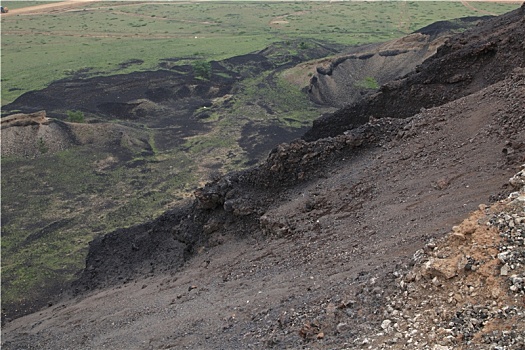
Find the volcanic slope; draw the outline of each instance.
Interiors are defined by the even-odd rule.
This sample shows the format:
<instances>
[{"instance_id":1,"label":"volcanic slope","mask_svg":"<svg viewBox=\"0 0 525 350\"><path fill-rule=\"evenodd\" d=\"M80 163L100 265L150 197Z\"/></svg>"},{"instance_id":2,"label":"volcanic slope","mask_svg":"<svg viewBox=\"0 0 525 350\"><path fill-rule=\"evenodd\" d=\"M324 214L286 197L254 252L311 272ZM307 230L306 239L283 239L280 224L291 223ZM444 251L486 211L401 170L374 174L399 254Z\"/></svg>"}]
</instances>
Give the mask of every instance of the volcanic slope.
<instances>
[{"instance_id":1,"label":"volcanic slope","mask_svg":"<svg viewBox=\"0 0 525 350\"><path fill-rule=\"evenodd\" d=\"M317 67L315 75L311 78L308 90L309 97L315 102L320 104L341 107L357 102L377 92L379 86L410 73L425 60L436 53L437 48L443 45L446 40L455 33L471 28L487 17L467 17L451 21L442 21L434 23L402 38L378 44L363 45L352 49L342 55L325 60Z\"/></svg>"},{"instance_id":2,"label":"volcanic slope","mask_svg":"<svg viewBox=\"0 0 525 350\"><path fill-rule=\"evenodd\" d=\"M258 171L230 175L203 189L194 208L185 213L169 213L150 226L116 232L93 244L84 278L76 287L107 287L9 323L4 330L5 348L142 348L174 347L179 348L259 348L274 345L278 348L308 346L322 348L345 345L350 347L354 338L379 331L389 289L395 289L394 278L411 264L410 257L431 238L441 236L481 203L511 191L504 186L517 167L516 154L523 160L524 121L512 104L525 102L525 73L521 69L507 79L475 94L404 120L385 119L368 124L345 135L309 143L299 141L279 148ZM177 236L192 230L205 232L193 249L194 255L177 274L175 265L164 273L153 273L150 268L167 268L159 263L168 256L175 261L177 246L169 242L184 242ZM288 179L290 187L279 188L271 183L275 175ZM293 180L300 169L309 180ZM130 271L133 266L143 273L140 277Z\"/></svg>"},{"instance_id":3,"label":"volcanic slope","mask_svg":"<svg viewBox=\"0 0 525 350\"><path fill-rule=\"evenodd\" d=\"M2 118L2 233L3 239L2 320L15 318L35 311L48 304L50 295L57 294L83 265L89 241L102 234L150 220L191 195L194 188L216 174L235 169L243 169L260 161L278 144L301 136L310 126L310 120L335 108L311 103L299 89L308 86L309 77L327 57L348 49L339 45L304 39L273 44L264 50L216 62L210 62L211 79L202 79L195 69L203 57L173 57L161 61L157 71L117 74L120 70L112 71L110 76L96 76L101 73L87 67L72 73L70 78L54 82L43 90L29 92L2 108L2 114L38 111L48 116L45 122L21 122L26 118L19 114ZM361 79L381 65L380 83L412 69L455 29L472 26L476 19L446 22L432 26L437 29L390 42L352 48L353 55L366 56L372 51L378 53L362 61ZM121 63L121 69L142 64L141 60L136 59ZM348 91L337 84L338 96L350 98ZM332 76L342 77L340 64ZM324 83L322 96L327 96L328 85Z\"/></svg>"},{"instance_id":4,"label":"volcanic slope","mask_svg":"<svg viewBox=\"0 0 525 350\"><path fill-rule=\"evenodd\" d=\"M479 220L480 211L462 223L481 204L504 199L514 190L507 182L525 160L525 68L516 60L491 84L458 94L459 98L437 107L425 109L403 119L380 118L333 136L310 141L300 140L278 146L260 166L241 172L228 174L197 191L194 204L171 211L152 223L114 232L93 242L82 277L74 285L76 296L33 314L12 321L3 328L3 349L64 348L100 349L159 348L241 349L260 348L366 348L459 349L520 348L524 314L519 255L508 254L480 256L484 244L493 249L501 237L515 237L506 247L523 245L515 234L522 224L523 207L516 207L517 222L495 218ZM434 316L417 316L418 303L430 292L432 310L445 310ZM432 243L420 254L427 241L441 238L454 227L456 239L466 238L463 244ZM487 240L478 242L477 229L467 227L469 222L493 222ZM523 9L495 20L512 27L523 22ZM430 322L436 322L439 334L424 340L417 330L432 329ZM494 19L473 30L481 33L496 26ZM478 268L476 285L462 276ZM522 54L521 47L508 46L509 58ZM496 293L487 293L483 284L490 279L491 286L499 286ZM513 337L494 325L505 321ZM444 268L446 258L458 259L452 268ZM452 294L458 309L450 309L447 297ZM412 286L400 291L400 277ZM460 264L459 249L464 249L466 264ZM444 68L427 62L421 69ZM420 272L426 258L428 269ZM509 264L505 277L502 265ZM498 26L503 36L505 25Z\"/></svg>"},{"instance_id":5,"label":"volcanic slope","mask_svg":"<svg viewBox=\"0 0 525 350\"><path fill-rule=\"evenodd\" d=\"M383 85L378 93L363 101L357 102L341 109L332 115L328 115L315 121L313 128L306 133L304 140L314 140L321 137L334 136L365 122L371 117L378 118L386 117L405 118L419 112L421 108L431 108L473 93L506 77L514 68L523 66L525 61L525 49L523 42L525 31L524 7L504 15L487 20L481 25L454 37L438 48L437 53L425 61L412 73ZM320 77L312 81L318 81Z\"/></svg>"},{"instance_id":6,"label":"volcanic slope","mask_svg":"<svg viewBox=\"0 0 525 350\"><path fill-rule=\"evenodd\" d=\"M264 159L270 150L278 144L301 136L316 116L334 109L308 102L308 97L282 79L291 79L300 89L308 85L309 77L326 59L316 59L348 49L337 45L306 40L274 43L264 50L218 62L211 62L212 79L206 80L197 76L193 65L181 65L181 57L162 60L157 71L96 77L98 73L90 69L80 69L68 79L55 82L45 89L27 93L3 108L2 113L39 111L50 117L44 122L21 122L25 117L19 114L2 119L2 169L4 176L2 199L2 232L4 239L2 321L33 312L48 303L49 295L55 295L83 264L88 241L101 234L149 220L173 206L173 202L188 197L196 184L229 169L243 169ZM477 21L471 18L458 24L454 21L433 25L439 29L390 42L351 48L354 54L363 56L375 49L378 53L363 61L363 74L382 65L380 82L413 68L449 35L454 25L471 26ZM121 68L142 63L141 59L122 62ZM71 117L80 114L84 123L74 123ZM348 91L336 84L340 97ZM339 64L332 76L342 76ZM196 63L202 58L195 56L187 59ZM67 264L62 263L64 255L71 259ZM60 248L50 250L51 241ZM322 95L327 96L325 83ZM90 205L85 205L88 193ZM34 248L43 245L48 249Z\"/></svg>"}]
</instances>

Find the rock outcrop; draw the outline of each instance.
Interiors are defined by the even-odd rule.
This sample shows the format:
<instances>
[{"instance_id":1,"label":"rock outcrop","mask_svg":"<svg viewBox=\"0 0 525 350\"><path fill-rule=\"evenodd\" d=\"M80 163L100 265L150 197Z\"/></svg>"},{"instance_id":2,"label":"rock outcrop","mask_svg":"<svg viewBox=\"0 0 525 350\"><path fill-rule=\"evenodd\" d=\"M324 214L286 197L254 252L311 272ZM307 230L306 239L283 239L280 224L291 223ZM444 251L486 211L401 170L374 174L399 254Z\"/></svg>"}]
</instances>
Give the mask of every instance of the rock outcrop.
<instances>
[{"instance_id":1,"label":"rock outcrop","mask_svg":"<svg viewBox=\"0 0 525 350\"><path fill-rule=\"evenodd\" d=\"M508 181L516 190L509 197L490 206L482 205L444 238L430 242L414 255L415 267L397 279L398 291L387 297L387 303L382 312L384 319L376 334L369 338L361 337L356 342L365 342L376 349L400 349L411 348L435 350L456 349L520 349L525 341L525 305L523 301L525 293L525 240L525 178L523 170Z\"/></svg>"},{"instance_id":2,"label":"rock outcrop","mask_svg":"<svg viewBox=\"0 0 525 350\"><path fill-rule=\"evenodd\" d=\"M4 129L16 126L45 125L49 124L49 120L46 115L46 111L37 111L39 112L29 113L30 114L21 113L13 114L1 119L1 128Z\"/></svg>"}]
</instances>

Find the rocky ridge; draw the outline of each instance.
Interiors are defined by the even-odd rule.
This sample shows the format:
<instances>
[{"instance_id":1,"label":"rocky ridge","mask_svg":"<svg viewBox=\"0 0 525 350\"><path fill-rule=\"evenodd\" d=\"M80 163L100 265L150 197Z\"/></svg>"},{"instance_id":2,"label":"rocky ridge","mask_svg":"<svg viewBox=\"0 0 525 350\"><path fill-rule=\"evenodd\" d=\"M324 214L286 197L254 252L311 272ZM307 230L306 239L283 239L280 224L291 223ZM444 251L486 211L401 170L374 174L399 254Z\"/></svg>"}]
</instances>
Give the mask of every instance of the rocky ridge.
<instances>
[{"instance_id":1,"label":"rocky ridge","mask_svg":"<svg viewBox=\"0 0 525 350\"><path fill-rule=\"evenodd\" d=\"M384 43L360 46L351 50L347 53L336 58L326 59L319 63L315 75L311 78L308 90L309 97L315 102L321 104L326 104L340 108L359 101L376 92L380 85L388 83L413 71L425 60L436 53L437 49L456 32L473 27L485 18L475 17L459 18L454 21L443 21L432 24L402 38Z\"/></svg>"},{"instance_id":2,"label":"rocky ridge","mask_svg":"<svg viewBox=\"0 0 525 350\"><path fill-rule=\"evenodd\" d=\"M486 20L479 26L452 37L439 47L436 53L407 75L381 86L379 92L362 101L346 106L333 114L324 116L315 121L312 128L304 135L304 139L309 141L329 136L334 136L374 118L392 117L397 118L406 118L417 113L423 108L430 108L444 104L480 90L504 78L516 67L522 67L525 63L525 50L522 39L525 34L525 5L518 9L507 14Z\"/></svg>"}]
</instances>

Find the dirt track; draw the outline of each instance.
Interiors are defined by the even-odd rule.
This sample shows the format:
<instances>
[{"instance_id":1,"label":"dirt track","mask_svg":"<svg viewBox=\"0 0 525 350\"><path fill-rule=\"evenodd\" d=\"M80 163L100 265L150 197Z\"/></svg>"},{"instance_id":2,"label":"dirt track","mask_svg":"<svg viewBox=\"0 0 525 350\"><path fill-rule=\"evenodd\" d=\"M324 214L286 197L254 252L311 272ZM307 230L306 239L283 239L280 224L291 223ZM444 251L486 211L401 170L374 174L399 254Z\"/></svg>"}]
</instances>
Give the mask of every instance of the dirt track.
<instances>
[{"instance_id":1,"label":"dirt track","mask_svg":"<svg viewBox=\"0 0 525 350\"><path fill-rule=\"evenodd\" d=\"M64 11L88 4L89 3L99 2L101 0L72 0L68 1L58 2L26 7L15 9L9 10L8 14L2 14L2 16L10 16L24 14L31 14L46 13L60 11Z\"/></svg>"}]
</instances>

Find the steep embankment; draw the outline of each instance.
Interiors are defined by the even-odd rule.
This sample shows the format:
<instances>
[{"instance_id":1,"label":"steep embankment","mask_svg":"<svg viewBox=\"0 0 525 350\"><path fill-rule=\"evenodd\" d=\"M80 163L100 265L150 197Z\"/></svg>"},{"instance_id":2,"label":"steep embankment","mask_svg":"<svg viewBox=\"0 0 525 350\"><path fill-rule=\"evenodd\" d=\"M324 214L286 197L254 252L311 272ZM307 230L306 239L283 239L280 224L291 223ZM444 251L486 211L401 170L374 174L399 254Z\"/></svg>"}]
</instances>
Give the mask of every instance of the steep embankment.
<instances>
[{"instance_id":1,"label":"steep embankment","mask_svg":"<svg viewBox=\"0 0 525 350\"><path fill-rule=\"evenodd\" d=\"M444 21L438 22L421 29L410 35L385 43L362 46L355 48L346 54L339 56L335 59L325 60L324 64L317 67L317 72L311 79L308 93L311 99L317 103L341 107L357 102L376 92L379 86L406 75L411 72L426 59L436 53L437 48L456 32L473 27L483 19L478 17L470 17L451 21Z\"/></svg>"},{"instance_id":2,"label":"steep embankment","mask_svg":"<svg viewBox=\"0 0 525 350\"><path fill-rule=\"evenodd\" d=\"M522 39L525 35L525 6L504 15L486 20L484 24L467 31L450 39L438 49L436 54L427 60L410 75L382 86L378 93L363 101L348 106L331 115L325 116L315 121L311 130L303 137L306 141L339 134L365 122L371 117L378 118L388 117L405 118L415 114L421 109L440 105L475 92L502 79L516 67L522 67L525 62L525 51Z\"/></svg>"}]
</instances>

